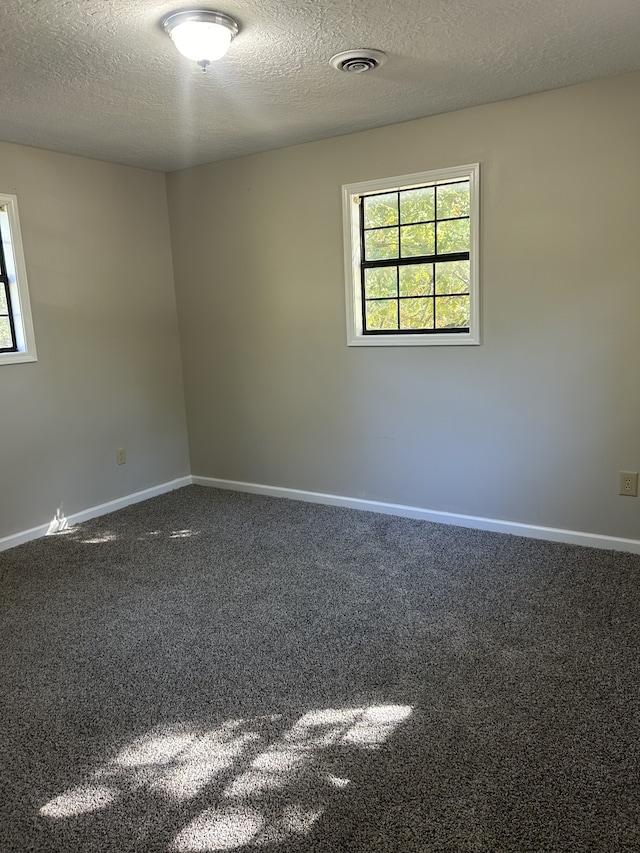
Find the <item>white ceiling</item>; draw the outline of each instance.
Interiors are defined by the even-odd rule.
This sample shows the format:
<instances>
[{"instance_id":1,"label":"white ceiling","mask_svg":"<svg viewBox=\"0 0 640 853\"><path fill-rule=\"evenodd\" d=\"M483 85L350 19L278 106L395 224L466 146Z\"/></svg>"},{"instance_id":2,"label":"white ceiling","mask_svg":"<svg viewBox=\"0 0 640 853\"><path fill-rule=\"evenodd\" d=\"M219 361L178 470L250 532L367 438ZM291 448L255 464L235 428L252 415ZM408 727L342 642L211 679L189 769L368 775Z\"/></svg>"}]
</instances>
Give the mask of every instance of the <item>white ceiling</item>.
<instances>
[{"instance_id":1,"label":"white ceiling","mask_svg":"<svg viewBox=\"0 0 640 853\"><path fill-rule=\"evenodd\" d=\"M227 56L205 72L179 55L159 23L166 14L195 4L142 0L3 0L0 9L0 139L120 163L166 171L374 127L553 88L640 68L640 0L270 0L214 0L201 6L230 14L242 27ZM338 51L365 47L381 49L390 56L383 68L362 74L337 72L327 62Z\"/></svg>"}]
</instances>

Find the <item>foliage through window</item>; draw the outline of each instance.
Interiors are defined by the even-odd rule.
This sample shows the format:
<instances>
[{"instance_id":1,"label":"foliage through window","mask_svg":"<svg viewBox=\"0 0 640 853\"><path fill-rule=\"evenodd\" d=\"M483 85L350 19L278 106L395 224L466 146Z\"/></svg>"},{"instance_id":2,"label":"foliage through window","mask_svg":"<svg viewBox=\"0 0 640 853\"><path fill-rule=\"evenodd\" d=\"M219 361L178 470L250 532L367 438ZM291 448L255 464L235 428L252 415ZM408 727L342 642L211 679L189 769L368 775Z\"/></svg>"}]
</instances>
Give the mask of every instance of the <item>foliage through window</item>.
<instances>
[{"instance_id":1,"label":"foliage through window","mask_svg":"<svg viewBox=\"0 0 640 853\"><path fill-rule=\"evenodd\" d=\"M343 186L349 345L401 345L478 343L478 165L468 166Z\"/></svg>"},{"instance_id":2,"label":"foliage through window","mask_svg":"<svg viewBox=\"0 0 640 853\"><path fill-rule=\"evenodd\" d=\"M27 285L26 274L17 207L16 196L0 194L0 364L36 360L36 355Z\"/></svg>"}]
</instances>

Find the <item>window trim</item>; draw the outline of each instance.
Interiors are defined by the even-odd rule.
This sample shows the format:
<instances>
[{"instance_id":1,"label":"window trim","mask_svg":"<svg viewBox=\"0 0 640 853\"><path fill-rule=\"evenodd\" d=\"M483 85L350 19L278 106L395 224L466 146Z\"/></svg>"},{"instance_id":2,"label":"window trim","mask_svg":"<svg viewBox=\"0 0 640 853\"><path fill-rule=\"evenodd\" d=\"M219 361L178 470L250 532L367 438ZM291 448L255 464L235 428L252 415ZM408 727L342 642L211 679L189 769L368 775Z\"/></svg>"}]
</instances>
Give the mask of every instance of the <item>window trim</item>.
<instances>
[{"instance_id":1,"label":"window trim","mask_svg":"<svg viewBox=\"0 0 640 853\"><path fill-rule=\"evenodd\" d=\"M0 193L0 206L6 207L6 225L8 225L8 235L3 230L1 236L10 294L11 310L17 346L17 350L0 352L0 365L37 361L37 357L23 246L18 211L18 201L16 195Z\"/></svg>"},{"instance_id":2,"label":"window trim","mask_svg":"<svg viewBox=\"0 0 640 853\"><path fill-rule=\"evenodd\" d=\"M476 163L448 168L342 185L342 190L347 338L347 346L417 346L480 345L479 266L479 186L480 164ZM362 196L388 191L397 191L437 184L458 179L468 179L470 186L470 241L469 250L470 272L470 323L468 332L406 333L392 332L369 334L363 333L362 320L360 214L360 200Z\"/></svg>"}]
</instances>

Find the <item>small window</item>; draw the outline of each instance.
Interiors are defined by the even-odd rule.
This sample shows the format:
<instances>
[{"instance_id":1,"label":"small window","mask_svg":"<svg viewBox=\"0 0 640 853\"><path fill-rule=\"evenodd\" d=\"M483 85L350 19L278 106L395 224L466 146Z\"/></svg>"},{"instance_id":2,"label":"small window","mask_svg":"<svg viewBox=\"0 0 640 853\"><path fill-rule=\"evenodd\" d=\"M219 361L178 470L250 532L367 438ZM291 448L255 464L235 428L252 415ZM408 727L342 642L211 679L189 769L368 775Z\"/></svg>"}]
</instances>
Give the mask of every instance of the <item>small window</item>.
<instances>
[{"instance_id":1,"label":"small window","mask_svg":"<svg viewBox=\"0 0 640 853\"><path fill-rule=\"evenodd\" d=\"M343 186L348 344L364 346L391 345L454 345L479 343L479 293L478 278L479 210L478 198L479 164L453 168Z\"/></svg>"},{"instance_id":2,"label":"small window","mask_svg":"<svg viewBox=\"0 0 640 853\"><path fill-rule=\"evenodd\" d=\"M0 194L0 364L33 361L37 359L30 307L25 264L19 223L16 196Z\"/></svg>"}]
</instances>

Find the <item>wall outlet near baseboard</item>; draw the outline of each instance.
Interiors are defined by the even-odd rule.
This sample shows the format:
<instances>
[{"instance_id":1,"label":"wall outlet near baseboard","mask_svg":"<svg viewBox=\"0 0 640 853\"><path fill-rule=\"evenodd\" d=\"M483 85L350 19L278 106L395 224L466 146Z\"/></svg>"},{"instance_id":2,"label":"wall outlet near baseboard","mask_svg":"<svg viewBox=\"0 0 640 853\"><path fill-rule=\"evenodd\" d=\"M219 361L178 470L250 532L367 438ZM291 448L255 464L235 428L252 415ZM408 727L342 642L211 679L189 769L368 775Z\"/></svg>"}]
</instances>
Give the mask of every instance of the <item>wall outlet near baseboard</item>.
<instances>
[{"instance_id":1,"label":"wall outlet near baseboard","mask_svg":"<svg viewBox=\"0 0 640 853\"><path fill-rule=\"evenodd\" d=\"M638 496L638 472L622 471L619 474L619 494L629 496Z\"/></svg>"},{"instance_id":2,"label":"wall outlet near baseboard","mask_svg":"<svg viewBox=\"0 0 640 853\"><path fill-rule=\"evenodd\" d=\"M126 452L124 448L120 448L116 450L116 461L118 465L126 464Z\"/></svg>"}]
</instances>

